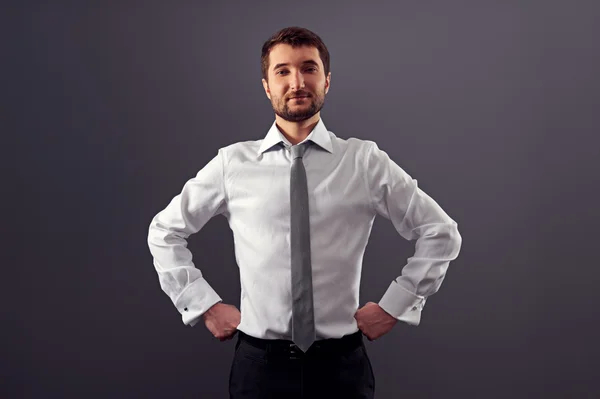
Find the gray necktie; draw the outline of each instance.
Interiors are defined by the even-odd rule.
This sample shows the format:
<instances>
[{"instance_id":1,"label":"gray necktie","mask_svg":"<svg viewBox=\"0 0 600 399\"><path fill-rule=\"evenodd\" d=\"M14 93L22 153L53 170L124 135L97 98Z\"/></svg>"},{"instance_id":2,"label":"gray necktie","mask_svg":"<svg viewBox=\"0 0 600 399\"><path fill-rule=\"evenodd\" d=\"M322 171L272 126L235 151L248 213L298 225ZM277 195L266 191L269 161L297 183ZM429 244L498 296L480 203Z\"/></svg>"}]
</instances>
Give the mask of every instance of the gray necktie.
<instances>
[{"instance_id":1,"label":"gray necktie","mask_svg":"<svg viewBox=\"0 0 600 399\"><path fill-rule=\"evenodd\" d=\"M292 306L292 341L305 353L316 338L314 319L311 260L307 179L302 158L306 149L307 142L302 144L291 146L292 161L290 186L291 224L291 268Z\"/></svg>"}]
</instances>

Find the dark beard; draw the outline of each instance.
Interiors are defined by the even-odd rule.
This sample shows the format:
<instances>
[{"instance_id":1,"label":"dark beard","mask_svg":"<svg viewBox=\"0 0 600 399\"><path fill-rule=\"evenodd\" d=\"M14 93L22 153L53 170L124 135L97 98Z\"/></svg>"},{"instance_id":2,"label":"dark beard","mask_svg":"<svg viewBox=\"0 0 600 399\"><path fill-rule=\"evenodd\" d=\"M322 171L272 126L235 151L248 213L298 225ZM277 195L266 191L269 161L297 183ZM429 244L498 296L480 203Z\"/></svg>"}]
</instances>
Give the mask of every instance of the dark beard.
<instances>
[{"instance_id":1,"label":"dark beard","mask_svg":"<svg viewBox=\"0 0 600 399\"><path fill-rule=\"evenodd\" d=\"M322 109L324 105L324 101L312 101L309 107L305 109L298 111L291 111L289 107L285 104L281 112L274 108L274 111L278 116L287 121L293 122L297 122L306 120L312 117ZM310 97L310 100L314 99L316 97Z\"/></svg>"}]
</instances>

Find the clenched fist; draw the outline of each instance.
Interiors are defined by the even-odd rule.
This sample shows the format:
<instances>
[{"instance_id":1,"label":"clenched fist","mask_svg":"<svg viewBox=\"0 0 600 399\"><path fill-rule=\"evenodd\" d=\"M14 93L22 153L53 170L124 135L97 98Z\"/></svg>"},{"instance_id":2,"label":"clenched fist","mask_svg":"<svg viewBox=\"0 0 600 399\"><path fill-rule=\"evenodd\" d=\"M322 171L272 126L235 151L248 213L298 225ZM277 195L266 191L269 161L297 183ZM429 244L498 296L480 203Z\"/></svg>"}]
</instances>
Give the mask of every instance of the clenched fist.
<instances>
[{"instance_id":1,"label":"clenched fist","mask_svg":"<svg viewBox=\"0 0 600 399\"><path fill-rule=\"evenodd\" d=\"M398 323L397 319L389 314L376 303L372 302L369 302L357 311L354 317L357 321L357 326L367 338L370 342L386 334Z\"/></svg>"},{"instance_id":2,"label":"clenched fist","mask_svg":"<svg viewBox=\"0 0 600 399\"><path fill-rule=\"evenodd\" d=\"M237 331L237 327L240 323L241 317L241 313L235 306L218 302L214 305L206 312L202 316L206 326L213 335L221 341L229 340L234 336Z\"/></svg>"}]
</instances>

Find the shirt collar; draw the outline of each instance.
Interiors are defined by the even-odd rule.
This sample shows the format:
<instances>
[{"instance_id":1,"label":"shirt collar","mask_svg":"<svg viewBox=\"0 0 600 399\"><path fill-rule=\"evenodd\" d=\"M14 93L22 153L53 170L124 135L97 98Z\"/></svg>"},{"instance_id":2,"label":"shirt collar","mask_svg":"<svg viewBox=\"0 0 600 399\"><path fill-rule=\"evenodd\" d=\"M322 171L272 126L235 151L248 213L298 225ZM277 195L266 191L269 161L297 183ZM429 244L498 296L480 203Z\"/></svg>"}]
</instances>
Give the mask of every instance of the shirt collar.
<instances>
[{"instance_id":1,"label":"shirt collar","mask_svg":"<svg viewBox=\"0 0 600 399\"><path fill-rule=\"evenodd\" d=\"M333 150L330 135L321 117L318 122L310 133L303 142L309 141L309 140L313 142L330 153L333 153ZM285 137L278 128L275 120L262 142L257 153L258 157L267 150L282 142L287 146L291 146L291 143Z\"/></svg>"}]
</instances>

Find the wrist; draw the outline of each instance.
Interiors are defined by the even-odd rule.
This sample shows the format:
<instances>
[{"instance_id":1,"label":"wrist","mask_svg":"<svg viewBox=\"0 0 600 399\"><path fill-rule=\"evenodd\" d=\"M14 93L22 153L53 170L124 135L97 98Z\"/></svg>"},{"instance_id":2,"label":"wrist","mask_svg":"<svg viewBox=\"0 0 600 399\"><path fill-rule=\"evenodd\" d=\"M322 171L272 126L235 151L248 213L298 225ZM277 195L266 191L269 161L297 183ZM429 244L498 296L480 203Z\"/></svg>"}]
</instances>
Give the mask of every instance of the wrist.
<instances>
[{"instance_id":1,"label":"wrist","mask_svg":"<svg viewBox=\"0 0 600 399\"><path fill-rule=\"evenodd\" d=\"M218 303L213 304L207 311L202 314L203 319L206 320L206 318L211 317L215 312L218 304L219 306L220 302L216 302Z\"/></svg>"}]
</instances>

